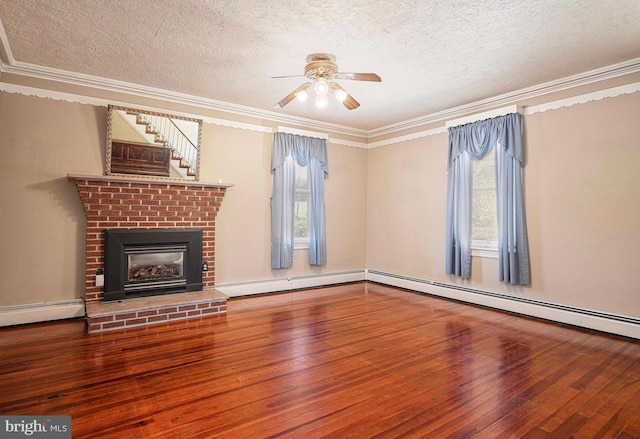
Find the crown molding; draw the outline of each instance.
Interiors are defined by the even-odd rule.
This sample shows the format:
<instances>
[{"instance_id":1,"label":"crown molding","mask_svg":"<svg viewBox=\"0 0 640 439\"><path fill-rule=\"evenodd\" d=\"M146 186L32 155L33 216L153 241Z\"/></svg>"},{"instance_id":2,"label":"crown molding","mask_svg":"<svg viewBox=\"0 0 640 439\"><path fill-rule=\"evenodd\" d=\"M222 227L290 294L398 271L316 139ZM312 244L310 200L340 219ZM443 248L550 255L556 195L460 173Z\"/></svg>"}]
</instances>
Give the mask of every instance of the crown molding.
<instances>
[{"instance_id":1,"label":"crown molding","mask_svg":"<svg viewBox=\"0 0 640 439\"><path fill-rule=\"evenodd\" d=\"M388 145L447 132L450 127L511 113L518 112L526 116L548 111L601 100L627 94L632 94L640 91L640 82L632 83L575 96L528 107L524 107L516 105L512 105L502 108L488 110L482 113L475 114L458 119L448 119L443 127L422 131L407 135L394 137L381 141L368 143L365 147L372 148Z\"/></svg>"},{"instance_id":2,"label":"crown molding","mask_svg":"<svg viewBox=\"0 0 640 439\"><path fill-rule=\"evenodd\" d=\"M110 100L82 95L67 93L32 87L0 82L0 91L24 95L63 101L80 104L107 107L110 105L132 108L153 112L166 113L167 109L134 104L130 102ZM195 119L202 119L204 123L215 125L266 133L272 133L273 129L271 127L224 119L205 116L199 114L176 111L170 111L172 114Z\"/></svg>"},{"instance_id":3,"label":"crown molding","mask_svg":"<svg viewBox=\"0 0 640 439\"><path fill-rule=\"evenodd\" d=\"M366 146L369 148L374 148L393 144L412 140L449 132L445 126L436 128L422 131L406 135L394 137L386 140L375 142L370 143Z\"/></svg>"},{"instance_id":4,"label":"crown molding","mask_svg":"<svg viewBox=\"0 0 640 439\"><path fill-rule=\"evenodd\" d=\"M538 113L572 106L614 97L626 94L632 94L640 91L640 82L637 82L589 93L559 100L549 102L533 106L526 107L524 110L524 115L532 115Z\"/></svg>"},{"instance_id":5,"label":"crown molding","mask_svg":"<svg viewBox=\"0 0 640 439\"><path fill-rule=\"evenodd\" d=\"M327 140L328 143L346 146L366 149L370 148L369 144L363 142L359 142L351 141L335 138L329 137Z\"/></svg>"},{"instance_id":6,"label":"crown molding","mask_svg":"<svg viewBox=\"0 0 640 439\"><path fill-rule=\"evenodd\" d=\"M16 62L14 58L9 44L8 37L6 33L3 24L0 18L0 72L4 71L4 63L13 64Z\"/></svg>"},{"instance_id":7,"label":"crown molding","mask_svg":"<svg viewBox=\"0 0 640 439\"><path fill-rule=\"evenodd\" d=\"M135 104L129 102L121 101L108 100L100 98L55 91L26 86L0 82L0 92L4 92L49 99L94 106L107 107L110 105L132 108L153 112L166 113L166 109ZM325 133L312 132L288 127L279 126L275 129L271 127L224 119L205 116L198 114L176 111L170 111L173 115L196 119L202 119L203 123L207 124L270 134L279 129L284 132L288 132L315 137L325 138L329 143L347 146L363 148L368 148L367 144L363 142L350 141L332 137Z\"/></svg>"},{"instance_id":8,"label":"crown molding","mask_svg":"<svg viewBox=\"0 0 640 439\"><path fill-rule=\"evenodd\" d=\"M160 100L238 115L261 119L265 119L279 123L287 123L316 130L325 130L337 133L366 139L367 131L345 126L294 116L254 108L167 90L79 73L39 66L14 60L8 64L0 63L0 70L6 73L86 87L103 91L121 93L140 97ZM5 46L5 41L0 41Z\"/></svg>"},{"instance_id":9,"label":"crown molding","mask_svg":"<svg viewBox=\"0 0 640 439\"><path fill-rule=\"evenodd\" d=\"M533 86L510 92L493 97L411 119L371 130L367 133L369 138L377 136L390 134L407 129L414 128L433 123L445 122L451 119L461 118L472 113L492 110L497 107L502 107L517 104L523 100L542 96L557 92L571 89L577 87L626 75L640 72L640 58L635 58L623 62Z\"/></svg>"},{"instance_id":10,"label":"crown molding","mask_svg":"<svg viewBox=\"0 0 640 439\"><path fill-rule=\"evenodd\" d=\"M322 133L313 132L315 137L327 138L328 143L352 147L368 149L412 140L438 134L447 133L447 127L453 125L495 116L498 113L515 109L527 116L542 112L558 109L619 96L625 94L632 94L640 91L640 82L620 86L523 108L513 106L481 113L468 118L451 120L443 126L410 134L395 137L375 142L364 142L350 141L332 137ZM126 107L135 107L143 110L155 112L167 112L164 109L98 98L72 94L0 82L0 91L82 104L106 107L111 104ZM205 124L209 124L270 134L274 132L274 128L258 125L182 112L171 112L174 114L190 118L201 118ZM276 127L286 132L307 133L301 135L309 135L308 131L287 127Z\"/></svg>"}]
</instances>

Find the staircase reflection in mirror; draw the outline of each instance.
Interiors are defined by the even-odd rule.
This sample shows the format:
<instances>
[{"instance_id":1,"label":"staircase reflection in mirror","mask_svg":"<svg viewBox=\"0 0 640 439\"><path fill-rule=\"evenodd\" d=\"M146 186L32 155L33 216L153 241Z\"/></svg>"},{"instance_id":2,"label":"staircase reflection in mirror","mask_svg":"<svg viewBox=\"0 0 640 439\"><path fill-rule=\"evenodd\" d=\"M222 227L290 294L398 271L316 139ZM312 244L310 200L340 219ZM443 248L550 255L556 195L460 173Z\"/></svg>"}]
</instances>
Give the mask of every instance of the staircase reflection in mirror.
<instances>
[{"instance_id":1,"label":"staircase reflection in mirror","mask_svg":"<svg viewBox=\"0 0 640 439\"><path fill-rule=\"evenodd\" d=\"M200 137L201 137L202 120L181 116L110 105L108 108L106 174L129 174L193 180L199 180Z\"/></svg>"}]
</instances>

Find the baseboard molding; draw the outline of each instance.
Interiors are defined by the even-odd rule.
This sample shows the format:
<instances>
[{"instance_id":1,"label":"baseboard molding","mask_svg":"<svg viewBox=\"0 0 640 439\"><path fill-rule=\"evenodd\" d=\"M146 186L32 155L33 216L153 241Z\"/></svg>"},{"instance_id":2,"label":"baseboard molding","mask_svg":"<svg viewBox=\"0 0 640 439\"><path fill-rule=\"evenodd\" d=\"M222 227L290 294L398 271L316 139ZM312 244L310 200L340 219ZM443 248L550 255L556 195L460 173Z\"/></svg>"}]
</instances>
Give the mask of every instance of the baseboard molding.
<instances>
[{"instance_id":1,"label":"baseboard molding","mask_svg":"<svg viewBox=\"0 0 640 439\"><path fill-rule=\"evenodd\" d=\"M365 269L342 272L327 273L316 275L300 276L248 282L240 283L230 283L216 284L215 288L230 297L235 297L268 293L279 292L337 284L361 281L365 281Z\"/></svg>"},{"instance_id":2,"label":"baseboard molding","mask_svg":"<svg viewBox=\"0 0 640 439\"><path fill-rule=\"evenodd\" d=\"M42 322L56 320L76 318L85 316L85 305L83 299L74 299L72 300L32 304L4 307L0 307L0 327Z\"/></svg>"},{"instance_id":3,"label":"baseboard molding","mask_svg":"<svg viewBox=\"0 0 640 439\"><path fill-rule=\"evenodd\" d=\"M366 279L370 281L446 298L551 321L633 338L640 339L640 318L619 315L517 297L452 285L421 279L408 277L372 270L367 270Z\"/></svg>"},{"instance_id":4,"label":"baseboard molding","mask_svg":"<svg viewBox=\"0 0 640 439\"><path fill-rule=\"evenodd\" d=\"M318 275L302 276L238 283L217 284L215 288L230 297L237 297L286 291L360 281L370 281L432 295L551 321L633 338L640 339L640 318L619 315L550 303L469 288L372 270L354 270L343 272L327 273ZM85 304L81 298L72 300L4 307L0 307L0 327L82 317L85 317Z\"/></svg>"}]
</instances>

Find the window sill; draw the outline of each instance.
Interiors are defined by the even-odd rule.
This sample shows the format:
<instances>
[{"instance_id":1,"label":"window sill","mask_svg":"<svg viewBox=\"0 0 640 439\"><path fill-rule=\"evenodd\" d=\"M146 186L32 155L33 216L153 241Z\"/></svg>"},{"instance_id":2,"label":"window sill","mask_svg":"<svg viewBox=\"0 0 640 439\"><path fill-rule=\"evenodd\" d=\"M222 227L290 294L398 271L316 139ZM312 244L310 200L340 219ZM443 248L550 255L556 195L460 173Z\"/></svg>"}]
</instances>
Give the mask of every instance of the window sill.
<instances>
[{"instance_id":1,"label":"window sill","mask_svg":"<svg viewBox=\"0 0 640 439\"><path fill-rule=\"evenodd\" d=\"M488 248L472 247L471 252L472 257L476 257L487 258L497 259L499 258L498 251L496 248Z\"/></svg>"},{"instance_id":2,"label":"window sill","mask_svg":"<svg viewBox=\"0 0 640 439\"><path fill-rule=\"evenodd\" d=\"M294 242L294 250L302 250L307 249L309 248L309 244L308 242L304 242L300 241L302 242Z\"/></svg>"}]
</instances>

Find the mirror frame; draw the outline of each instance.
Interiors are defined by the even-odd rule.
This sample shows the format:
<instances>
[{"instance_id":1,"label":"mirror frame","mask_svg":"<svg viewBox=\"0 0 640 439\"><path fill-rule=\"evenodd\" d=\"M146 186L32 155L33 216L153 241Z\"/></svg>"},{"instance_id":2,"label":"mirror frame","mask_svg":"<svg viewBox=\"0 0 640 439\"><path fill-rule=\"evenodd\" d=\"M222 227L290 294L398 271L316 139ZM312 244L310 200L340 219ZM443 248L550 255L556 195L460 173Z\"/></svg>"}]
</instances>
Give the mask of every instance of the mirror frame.
<instances>
[{"instance_id":1,"label":"mirror frame","mask_svg":"<svg viewBox=\"0 0 640 439\"><path fill-rule=\"evenodd\" d=\"M146 177L176 179L188 181L199 181L200 171L201 141L203 120L189 117L132 108L119 106L108 104L107 127L106 160L105 171L107 176L117 174L111 172L112 150L112 141L131 141L127 139L113 139L112 135L113 111L118 110L139 114L146 114L154 116L165 117L171 119L175 119L198 123L197 146L197 160L195 176L191 178L171 177L167 177L144 175ZM117 175L124 175L118 172ZM133 173L129 175L139 175Z\"/></svg>"}]
</instances>

